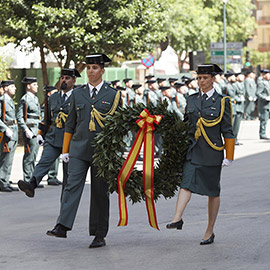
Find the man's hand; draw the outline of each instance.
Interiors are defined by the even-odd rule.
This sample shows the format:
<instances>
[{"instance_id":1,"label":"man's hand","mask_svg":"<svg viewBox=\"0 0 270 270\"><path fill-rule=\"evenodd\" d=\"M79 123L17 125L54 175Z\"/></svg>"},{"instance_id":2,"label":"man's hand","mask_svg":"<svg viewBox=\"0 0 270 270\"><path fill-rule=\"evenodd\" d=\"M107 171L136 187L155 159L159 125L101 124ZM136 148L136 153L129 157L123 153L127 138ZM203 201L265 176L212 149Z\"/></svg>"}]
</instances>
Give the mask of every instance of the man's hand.
<instances>
[{"instance_id":1,"label":"man's hand","mask_svg":"<svg viewBox=\"0 0 270 270\"><path fill-rule=\"evenodd\" d=\"M27 129L26 128L25 133L26 138L31 139L35 136L34 135L31 130Z\"/></svg>"},{"instance_id":2,"label":"man's hand","mask_svg":"<svg viewBox=\"0 0 270 270\"><path fill-rule=\"evenodd\" d=\"M222 163L222 167L229 167L232 163L234 161L225 158Z\"/></svg>"},{"instance_id":3,"label":"man's hand","mask_svg":"<svg viewBox=\"0 0 270 270\"><path fill-rule=\"evenodd\" d=\"M5 135L10 139L12 138L13 132L10 128L7 127L5 131Z\"/></svg>"},{"instance_id":4,"label":"man's hand","mask_svg":"<svg viewBox=\"0 0 270 270\"><path fill-rule=\"evenodd\" d=\"M37 137L37 141L39 145L43 146L45 141L44 140L44 139L42 135L38 134Z\"/></svg>"},{"instance_id":5,"label":"man's hand","mask_svg":"<svg viewBox=\"0 0 270 270\"><path fill-rule=\"evenodd\" d=\"M266 99L266 101L270 101L270 96L268 96L264 99Z\"/></svg>"},{"instance_id":6,"label":"man's hand","mask_svg":"<svg viewBox=\"0 0 270 270\"><path fill-rule=\"evenodd\" d=\"M69 153L64 153L63 155L62 153L62 158L63 162L68 163L69 161Z\"/></svg>"}]
</instances>

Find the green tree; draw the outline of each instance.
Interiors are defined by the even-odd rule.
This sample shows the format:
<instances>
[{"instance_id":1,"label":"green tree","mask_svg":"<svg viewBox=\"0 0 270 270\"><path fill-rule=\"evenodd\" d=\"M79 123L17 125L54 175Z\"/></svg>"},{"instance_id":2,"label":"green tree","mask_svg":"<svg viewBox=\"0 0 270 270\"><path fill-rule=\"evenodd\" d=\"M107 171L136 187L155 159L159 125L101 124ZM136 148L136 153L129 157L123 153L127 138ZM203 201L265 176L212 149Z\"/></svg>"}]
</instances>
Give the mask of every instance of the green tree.
<instances>
[{"instance_id":1,"label":"green tree","mask_svg":"<svg viewBox=\"0 0 270 270\"><path fill-rule=\"evenodd\" d=\"M3 54L4 55L0 55L0 81L3 80L8 79L10 77L10 73L9 68L10 64L12 61L12 59L8 57ZM9 42L13 41L13 39L10 39L4 36L0 36L0 47L1 47L5 45Z\"/></svg>"},{"instance_id":2,"label":"green tree","mask_svg":"<svg viewBox=\"0 0 270 270\"><path fill-rule=\"evenodd\" d=\"M167 21L167 26L170 43L177 53L179 58L179 64L180 70L182 62L180 58L184 52L205 50L208 50L211 42L217 42L223 39L223 4L222 0L173 0L169 1L170 9L169 19ZM255 20L252 16L252 11L254 8L250 1L244 0L229 0L226 5L227 31L227 41L235 42L240 41L246 41L247 38L252 35L256 25Z\"/></svg>"},{"instance_id":3,"label":"green tree","mask_svg":"<svg viewBox=\"0 0 270 270\"><path fill-rule=\"evenodd\" d=\"M57 1L48 0L40 1L35 0L31 1L27 0L1 0L0 12L3 16L0 22L0 34L15 37L18 45L25 38L32 38L28 41L35 47L39 47L43 72L44 83L47 83L45 55L48 51L52 52L57 62L60 67L68 67L72 61L80 71L84 68L83 61L85 55L96 52L105 52L112 57L120 53L125 59L131 59L138 56L144 52L151 51L152 45L159 42L165 35L161 30L164 28L163 22L166 15L163 0L122 0L118 1L114 0L91 0L73 1L69 0Z\"/></svg>"}]
</instances>

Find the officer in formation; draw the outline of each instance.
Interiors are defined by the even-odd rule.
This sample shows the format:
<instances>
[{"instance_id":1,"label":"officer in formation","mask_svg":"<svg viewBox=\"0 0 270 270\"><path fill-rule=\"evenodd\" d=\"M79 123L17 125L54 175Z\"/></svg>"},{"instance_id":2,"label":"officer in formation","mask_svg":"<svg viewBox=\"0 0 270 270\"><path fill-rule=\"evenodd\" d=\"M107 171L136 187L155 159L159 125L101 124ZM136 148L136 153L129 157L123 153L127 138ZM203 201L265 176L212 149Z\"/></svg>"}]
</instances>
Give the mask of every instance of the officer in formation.
<instances>
[{"instance_id":1,"label":"officer in formation","mask_svg":"<svg viewBox=\"0 0 270 270\"><path fill-rule=\"evenodd\" d=\"M239 131L240 124L242 119L251 120L255 119L255 110L257 105L260 124L259 135L260 139L269 139L266 135L266 128L267 122L269 118L269 106L270 93L269 89L270 71L266 69L260 71L261 75L257 79L257 84L255 79L256 77L255 73L251 71L244 72L240 73L235 73L230 70L225 74L223 79L222 75L218 83L222 91L222 93L231 97L233 112L233 129L235 136L236 141L235 142L236 145L240 145L237 139Z\"/></svg>"},{"instance_id":2,"label":"officer in formation","mask_svg":"<svg viewBox=\"0 0 270 270\"><path fill-rule=\"evenodd\" d=\"M254 113L256 105L257 98L256 94L256 90L257 88L255 80L256 76L254 72L252 71L248 71L246 74L246 78L244 82L245 88L245 95L246 93L245 100L246 100L245 107L245 119L248 120L252 120L256 117L254 117Z\"/></svg>"},{"instance_id":3,"label":"officer in formation","mask_svg":"<svg viewBox=\"0 0 270 270\"><path fill-rule=\"evenodd\" d=\"M23 181L29 182L33 173L35 166L36 159L39 147L37 140L38 126L41 119L41 113L39 101L36 95L38 88L37 78L33 77L24 77L22 82L26 87L26 94L22 96L18 107L17 118L18 124L22 132L22 135L24 142L23 171Z\"/></svg>"},{"instance_id":4,"label":"officer in formation","mask_svg":"<svg viewBox=\"0 0 270 270\"><path fill-rule=\"evenodd\" d=\"M63 162L69 162L69 174L66 186L65 186L59 215L54 229L47 231L47 235L51 236L67 238L67 231L72 229L83 190L88 169L91 167L91 198L89 228L89 234L95 236L88 248L96 248L105 246L105 240L109 227L109 202L108 185L105 180L97 175L97 168L94 166L92 156L94 152L93 140L96 134L102 131L103 119L108 115L113 115L122 101L120 92L110 86L102 80L102 76L105 72L104 65L112 61L104 54L95 54L86 57L87 73L89 83L76 89L71 96L69 113L66 123L63 147Z\"/></svg>"},{"instance_id":5,"label":"officer in formation","mask_svg":"<svg viewBox=\"0 0 270 270\"><path fill-rule=\"evenodd\" d=\"M17 191L18 189L11 186L9 180L11 172L14 154L15 152L18 140L18 129L16 117L15 105L13 101L13 97L16 92L16 88L14 80L8 80L0 82L3 88L4 92L0 99L0 145L1 149L0 156L0 191L7 192Z\"/></svg>"},{"instance_id":6,"label":"officer in formation","mask_svg":"<svg viewBox=\"0 0 270 270\"><path fill-rule=\"evenodd\" d=\"M75 69L63 69L61 72L60 85L61 91L57 92L50 96L48 106L48 111L46 116L46 123L43 121L37 136L37 140L40 145L44 145L41 157L33 172L30 181L19 180L18 184L19 188L29 197L34 197L35 191L42 179L47 173L56 160L62 154L62 149L65 126L66 119L69 111L70 103L70 98L76 81L76 77L80 77L79 72ZM68 165L67 163L63 163L63 180L62 193L67 181Z\"/></svg>"},{"instance_id":7,"label":"officer in formation","mask_svg":"<svg viewBox=\"0 0 270 270\"><path fill-rule=\"evenodd\" d=\"M258 98L258 111L259 115L260 125L259 133L260 139L268 139L270 138L266 136L266 129L267 123L270 117L270 70L262 70L262 77L259 81L259 78L257 84L257 89L256 94Z\"/></svg>"}]
</instances>

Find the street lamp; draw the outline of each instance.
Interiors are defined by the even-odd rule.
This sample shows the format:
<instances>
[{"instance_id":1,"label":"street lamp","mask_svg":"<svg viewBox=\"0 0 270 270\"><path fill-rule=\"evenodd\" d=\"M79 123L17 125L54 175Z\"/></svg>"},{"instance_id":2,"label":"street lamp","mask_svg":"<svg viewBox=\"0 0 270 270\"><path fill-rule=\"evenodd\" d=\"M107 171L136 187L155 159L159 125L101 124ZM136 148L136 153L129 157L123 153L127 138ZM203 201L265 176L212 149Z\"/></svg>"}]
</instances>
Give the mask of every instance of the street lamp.
<instances>
[{"instance_id":1,"label":"street lamp","mask_svg":"<svg viewBox=\"0 0 270 270\"><path fill-rule=\"evenodd\" d=\"M227 44L226 37L226 5L228 1L229 0L222 0L223 2L223 20L224 36L224 73L228 72L227 71L227 46L226 42Z\"/></svg>"}]
</instances>

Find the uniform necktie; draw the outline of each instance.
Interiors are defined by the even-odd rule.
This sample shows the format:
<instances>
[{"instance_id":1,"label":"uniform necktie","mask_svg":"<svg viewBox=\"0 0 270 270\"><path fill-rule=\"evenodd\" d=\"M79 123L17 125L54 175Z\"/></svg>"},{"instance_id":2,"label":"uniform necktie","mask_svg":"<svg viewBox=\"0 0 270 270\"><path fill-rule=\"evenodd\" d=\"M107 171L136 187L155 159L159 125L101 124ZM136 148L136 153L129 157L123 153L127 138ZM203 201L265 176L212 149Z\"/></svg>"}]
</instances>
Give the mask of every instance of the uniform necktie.
<instances>
[{"instance_id":1,"label":"uniform necktie","mask_svg":"<svg viewBox=\"0 0 270 270\"><path fill-rule=\"evenodd\" d=\"M62 97L62 104L65 102L67 95L65 92Z\"/></svg>"},{"instance_id":2,"label":"uniform necktie","mask_svg":"<svg viewBox=\"0 0 270 270\"><path fill-rule=\"evenodd\" d=\"M202 108L208 96L206 95L208 94L204 94L203 93L201 102L201 106Z\"/></svg>"},{"instance_id":3,"label":"uniform necktie","mask_svg":"<svg viewBox=\"0 0 270 270\"><path fill-rule=\"evenodd\" d=\"M97 92L96 94L97 90L98 89L94 88L92 90L92 99L96 99L95 98L97 94Z\"/></svg>"}]
</instances>

